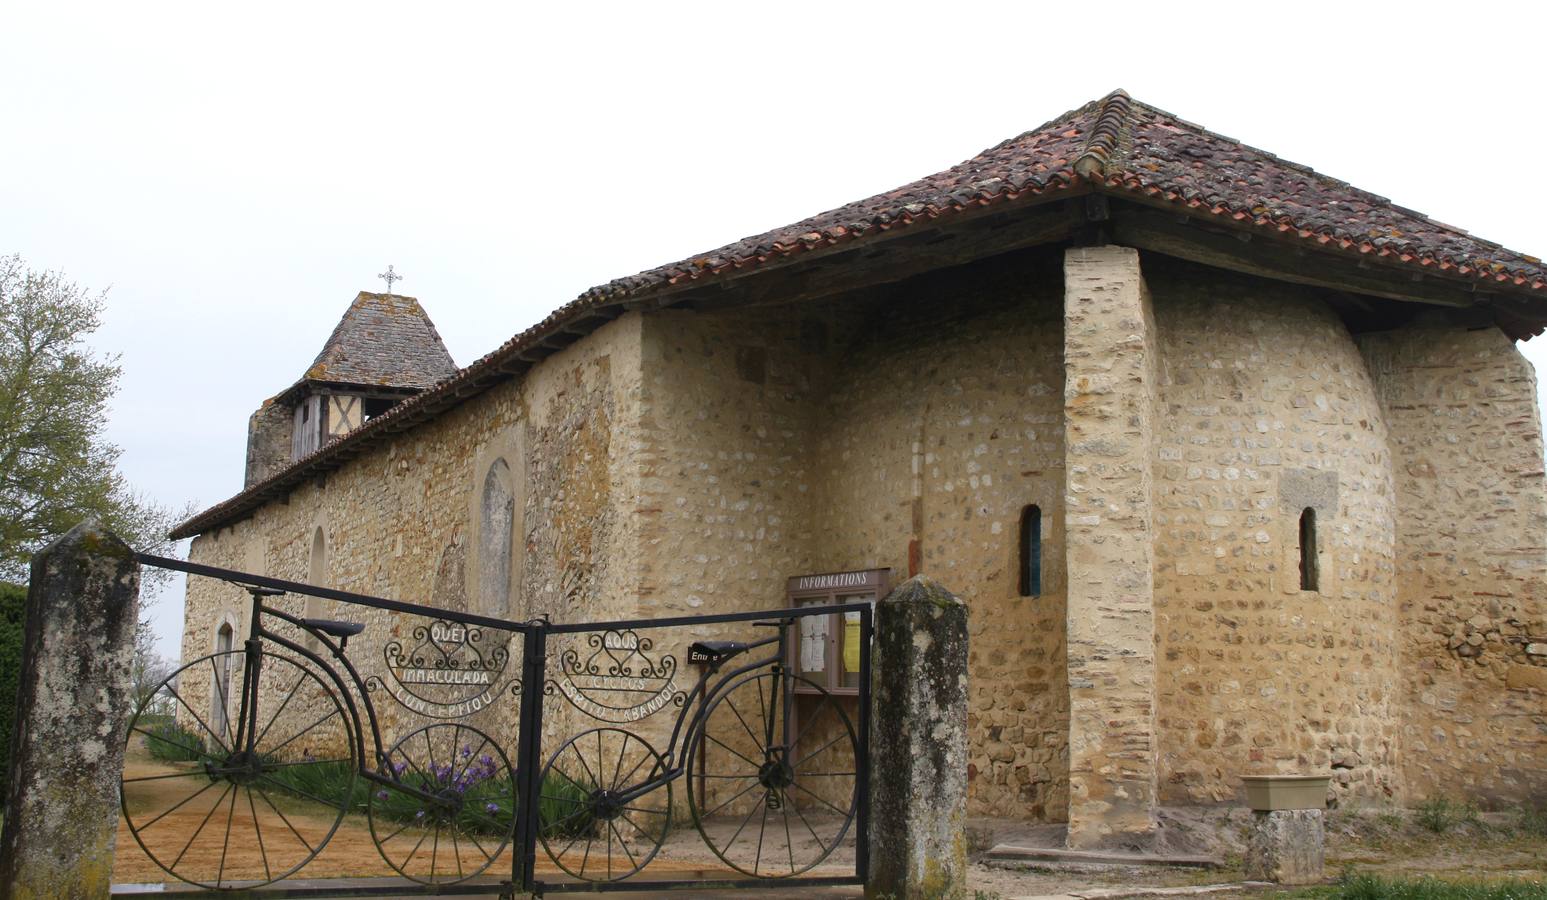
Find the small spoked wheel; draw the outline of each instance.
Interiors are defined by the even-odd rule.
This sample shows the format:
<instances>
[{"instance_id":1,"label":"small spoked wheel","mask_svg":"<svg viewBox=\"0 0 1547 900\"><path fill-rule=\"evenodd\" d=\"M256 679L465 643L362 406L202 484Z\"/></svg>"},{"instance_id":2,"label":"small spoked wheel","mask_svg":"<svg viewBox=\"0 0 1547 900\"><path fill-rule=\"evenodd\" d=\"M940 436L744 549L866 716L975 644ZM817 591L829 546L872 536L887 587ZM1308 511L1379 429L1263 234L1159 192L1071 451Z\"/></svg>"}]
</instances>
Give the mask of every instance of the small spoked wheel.
<instances>
[{"instance_id":1,"label":"small spoked wheel","mask_svg":"<svg viewBox=\"0 0 1547 900\"><path fill-rule=\"evenodd\" d=\"M541 773L539 788L538 834L549 857L567 874L586 881L605 882L625 879L643 869L659 851L670 824L671 782L662 778L665 770L661 755L641 737L622 729L606 727L585 731L563 744L550 758Z\"/></svg>"},{"instance_id":2,"label":"small spoked wheel","mask_svg":"<svg viewBox=\"0 0 1547 900\"><path fill-rule=\"evenodd\" d=\"M380 781L368 780L371 790L367 806L372 837L384 860L402 876L426 884L448 884L475 877L495 862L510 841L514 829L515 779L507 757L493 738L470 726L448 722L427 725L404 736L388 751Z\"/></svg>"},{"instance_id":3,"label":"small spoked wheel","mask_svg":"<svg viewBox=\"0 0 1547 900\"><path fill-rule=\"evenodd\" d=\"M697 827L708 846L724 863L741 872L757 878L793 877L812 868L830 856L847 835L855 816L858 784L857 743L852 722L837 698L812 681L785 672L767 671L746 676L716 697L709 707L690 748L689 801Z\"/></svg>"},{"instance_id":4,"label":"small spoked wheel","mask_svg":"<svg viewBox=\"0 0 1547 900\"><path fill-rule=\"evenodd\" d=\"M140 704L129 724L120 799L127 828L150 860L172 876L198 886L215 889L247 888L287 878L315 857L332 836L346 812L359 766L352 722L328 681L298 659L261 649L250 658L242 649L202 657L176 670ZM257 697L244 707L243 697Z\"/></svg>"}]
</instances>

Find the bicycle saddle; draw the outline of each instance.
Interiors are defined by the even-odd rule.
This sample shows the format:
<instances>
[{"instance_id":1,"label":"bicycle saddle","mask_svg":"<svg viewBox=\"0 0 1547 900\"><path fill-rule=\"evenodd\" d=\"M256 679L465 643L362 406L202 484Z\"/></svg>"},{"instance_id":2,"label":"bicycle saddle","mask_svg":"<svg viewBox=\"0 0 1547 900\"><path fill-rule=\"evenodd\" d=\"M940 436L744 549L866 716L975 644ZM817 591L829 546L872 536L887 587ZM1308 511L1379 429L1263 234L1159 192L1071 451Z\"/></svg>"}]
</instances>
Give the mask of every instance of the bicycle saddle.
<instances>
[{"instance_id":1,"label":"bicycle saddle","mask_svg":"<svg viewBox=\"0 0 1547 900\"><path fill-rule=\"evenodd\" d=\"M307 626L333 637L342 639L357 635L364 630L365 625L361 623L319 619L302 619Z\"/></svg>"},{"instance_id":2,"label":"bicycle saddle","mask_svg":"<svg viewBox=\"0 0 1547 900\"><path fill-rule=\"evenodd\" d=\"M689 649L689 663L716 665L748 649L748 645L744 642L728 641L700 641L692 644Z\"/></svg>"}]
</instances>

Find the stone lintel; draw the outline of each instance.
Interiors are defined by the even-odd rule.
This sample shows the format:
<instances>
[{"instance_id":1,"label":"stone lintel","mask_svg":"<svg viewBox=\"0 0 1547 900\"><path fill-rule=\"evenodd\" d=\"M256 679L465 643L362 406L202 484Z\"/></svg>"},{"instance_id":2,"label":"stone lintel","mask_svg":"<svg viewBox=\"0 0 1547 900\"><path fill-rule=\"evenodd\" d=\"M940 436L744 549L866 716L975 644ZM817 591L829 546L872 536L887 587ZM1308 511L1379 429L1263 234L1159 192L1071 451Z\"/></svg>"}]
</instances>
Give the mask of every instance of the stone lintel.
<instances>
[{"instance_id":1,"label":"stone lintel","mask_svg":"<svg viewBox=\"0 0 1547 900\"><path fill-rule=\"evenodd\" d=\"M1155 829L1156 773L1152 491L1152 454L1158 348L1152 312L1136 249L1112 246L1069 249L1065 256L1065 385L1067 634L1070 717L1070 798L1068 843L1071 848L1145 848Z\"/></svg>"}]
</instances>

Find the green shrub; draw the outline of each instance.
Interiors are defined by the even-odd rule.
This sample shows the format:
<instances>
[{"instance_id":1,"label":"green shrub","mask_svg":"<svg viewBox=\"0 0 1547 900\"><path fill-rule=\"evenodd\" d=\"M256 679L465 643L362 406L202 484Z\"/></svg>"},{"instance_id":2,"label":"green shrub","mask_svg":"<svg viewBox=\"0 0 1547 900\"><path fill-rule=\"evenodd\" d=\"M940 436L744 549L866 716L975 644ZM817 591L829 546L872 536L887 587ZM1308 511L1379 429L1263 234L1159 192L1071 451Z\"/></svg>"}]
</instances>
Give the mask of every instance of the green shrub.
<instances>
[{"instance_id":1,"label":"green shrub","mask_svg":"<svg viewBox=\"0 0 1547 900\"><path fill-rule=\"evenodd\" d=\"M154 759L177 762L202 760L206 757L206 747L200 736L182 727L174 720L169 720L150 725L144 738L146 750Z\"/></svg>"},{"instance_id":2,"label":"green shrub","mask_svg":"<svg viewBox=\"0 0 1547 900\"><path fill-rule=\"evenodd\" d=\"M1475 805L1454 803L1445 797L1425 799L1415 810L1414 820L1420 827L1437 834L1445 833L1455 826L1462 823L1475 824L1479 823L1479 814Z\"/></svg>"},{"instance_id":3,"label":"green shrub","mask_svg":"<svg viewBox=\"0 0 1547 900\"><path fill-rule=\"evenodd\" d=\"M25 608L26 587L0 582L0 793L8 786L11 740L18 688L22 666L23 621Z\"/></svg>"},{"instance_id":4,"label":"green shrub","mask_svg":"<svg viewBox=\"0 0 1547 900\"><path fill-rule=\"evenodd\" d=\"M1547 807L1542 807L1527 805L1522 807L1516 812L1514 824L1519 831L1527 835L1537 837L1547 837Z\"/></svg>"},{"instance_id":5,"label":"green shrub","mask_svg":"<svg viewBox=\"0 0 1547 900\"><path fill-rule=\"evenodd\" d=\"M1547 900L1547 883L1515 880L1492 882L1470 881L1449 882L1430 877L1415 879L1389 879L1367 874L1347 874L1341 879L1333 896L1345 900Z\"/></svg>"},{"instance_id":6,"label":"green shrub","mask_svg":"<svg viewBox=\"0 0 1547 900\"><path fill-rule=\"evenodd\" d=\"M351 812L365 814L368 806L372 814L388 821L407 822L435 812L435 807L414 793L357 776L349 762L320 761L312 764L288 765L275 769L269 777L297 798L334 802L347 791L346 808ZM514 787L508 773L501 770L491 757L486 757L424 773L410 769L398 773L398 784L431 795L454 789L462 798L457 824L464 830L493 834L507 834L513 829L514 807Z\"/></svg>"},{"instance_id":7,"label":"green shrub","mask_svg":"<svg viewBox=\"0 0 1547 900\"><path fill-rule=\"evenodd\" d=\"M538 816L544 837L549 839L583 837L591 833L595 825L594 819L585 808L588 802L589 791L568 778L560 776L544 780L539 790Z\"/></svg>"}]
</instances>

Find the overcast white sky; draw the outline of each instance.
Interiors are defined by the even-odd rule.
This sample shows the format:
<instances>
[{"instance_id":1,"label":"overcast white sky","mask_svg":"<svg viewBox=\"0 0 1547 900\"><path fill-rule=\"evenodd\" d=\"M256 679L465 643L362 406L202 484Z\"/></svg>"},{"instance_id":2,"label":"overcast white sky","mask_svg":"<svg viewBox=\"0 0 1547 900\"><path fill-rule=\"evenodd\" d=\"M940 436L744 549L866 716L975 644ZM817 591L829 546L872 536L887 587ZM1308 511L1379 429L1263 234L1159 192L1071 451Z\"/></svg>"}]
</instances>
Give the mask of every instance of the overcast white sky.
<instances>
[{"instance_id":1,"label":"overcast white sky","mask_svg":"<svg viewBox=\"0 0 1547 900\"><path fill-rule=\"evenodd\" d=\"M212 505L241 489L246 419L256 404L300 375L358 289L378 290L388 263L407 276L397 290L420 298L462 366L590 286L766 230L942 169L1113 88L1526 253L1547 254L1542 4L1295 3L907 4L439 3L25 3L0 1L0 89L5 115L0 145L0 249L110 292L107 320L94 345L122 355L124 375L109 427L132 483L167 505ZM163 652L176 656L181 617L180 586L156 606ZM1547 356L1546 337L1526 347L1539 366Z\"/></svg>"}]
</instances>

